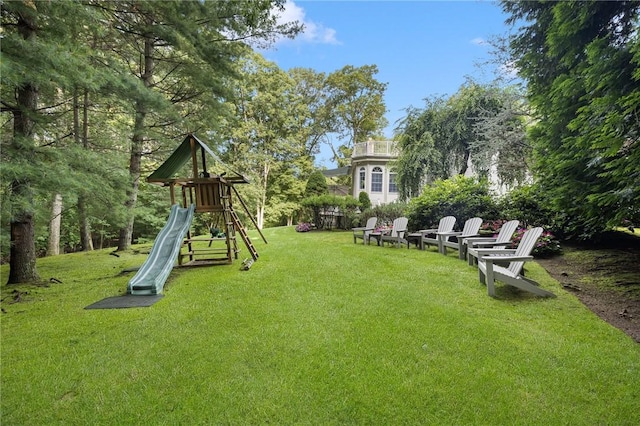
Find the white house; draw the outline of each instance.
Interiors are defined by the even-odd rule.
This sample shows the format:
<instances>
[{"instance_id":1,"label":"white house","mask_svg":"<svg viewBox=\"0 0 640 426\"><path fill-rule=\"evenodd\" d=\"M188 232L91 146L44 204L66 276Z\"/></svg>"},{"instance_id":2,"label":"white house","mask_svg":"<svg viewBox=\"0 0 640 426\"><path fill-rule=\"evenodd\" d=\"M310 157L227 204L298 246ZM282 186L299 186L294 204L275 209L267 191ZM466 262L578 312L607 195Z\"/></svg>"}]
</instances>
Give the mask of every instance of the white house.
<instances>
[{"instance_id":1,"label":"white house","mask_svg":"<svg viewBox=\"0 0 640 426\"><path fill-rule=\"evenodd\" d=\"M357 199L361 192L366 192L369 196L372 206L387 204L397 200L399 196L396 180L396 174L392 171L391 162L398 158L397 144L393 141L370 141L355 144L353 150L350 166L323 171L324 175L328 177L350 175L352 184L350 194Z\"/></svg>"},{"instance_id":2,"label":"white house","mask_svg":"<svg viewBox=\"0 0 640 426\"><path fill-rule=\"evenodd\" d=\"M396 180L396 176L391 167L391 162L397 159L398 154L396 141L378 141L368 140L370 141L355 144L352 155L352 161L350 171L352 179L352 194L356 199L361 192L366 192L369 196L372 206L376 205L387 204L397 200L399 196Z\"/></svg>"},{"instance_id":3,"label":"white house","mask_svg":"<svg viewBox=\"0 0 640 426\"><path fill-rule=\"evenodd\" d=\"M350 166L323 171L324 175L328 177L350 175L352 184L351 193L353 197L358 198L361 192L366 192L369 196L372 206L387 204L397 200L399 196L398 188L396 182L396 174L393 170L393 162L400 156L396 141L376 141L370 140L366 142L356 143L353 149ZM497 173L496 165L494 160L489 171L489 181L491 190L495 193L502 194L507 193L510 187L500 182ZM477 176L470 159L465 176ZM347 190L341 191L346 194ZM341 192L335 190L336 194Z\"/></svg>"}]
</instances>

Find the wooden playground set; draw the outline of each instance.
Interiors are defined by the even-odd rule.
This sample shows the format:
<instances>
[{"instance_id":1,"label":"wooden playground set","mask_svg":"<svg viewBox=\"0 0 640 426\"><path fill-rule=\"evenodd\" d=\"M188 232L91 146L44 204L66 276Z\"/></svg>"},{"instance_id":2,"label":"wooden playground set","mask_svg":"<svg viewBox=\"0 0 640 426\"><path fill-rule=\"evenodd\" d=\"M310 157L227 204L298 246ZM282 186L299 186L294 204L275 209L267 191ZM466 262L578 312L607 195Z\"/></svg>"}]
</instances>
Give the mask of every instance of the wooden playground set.
<instances>
[{"instance_id":1,"label":"wooden playground set","mask_svg":"<svg viewBox=\"0 0 640 426\"><path fill-rule=\"evenodd\" d=\"M232 263L234 259L238 259L240 251L237 240L239 235L246 247L251 258L244 259L244 264L249 265L258 259L259 255L234 209L234 198L239 203L252 222L265 243L266 239L257 226L245 203L235 187L236 184L248 184L245 177L235 172L232 177L223 172L219 175L211 174L207 169L207 155L222 163L215 153L193 134L189 134L171 156L146 179L150 183L169 187L172 205L179 203L185 208L195 204L195 214L209 214L210 237L193 236L190 227L182 242L177 260L179 266L206 266L224 263ZM191 177L174 177L190 159L191 163ZM180 189L180 195L175 193Z\"/></svg>"}]
</instances>

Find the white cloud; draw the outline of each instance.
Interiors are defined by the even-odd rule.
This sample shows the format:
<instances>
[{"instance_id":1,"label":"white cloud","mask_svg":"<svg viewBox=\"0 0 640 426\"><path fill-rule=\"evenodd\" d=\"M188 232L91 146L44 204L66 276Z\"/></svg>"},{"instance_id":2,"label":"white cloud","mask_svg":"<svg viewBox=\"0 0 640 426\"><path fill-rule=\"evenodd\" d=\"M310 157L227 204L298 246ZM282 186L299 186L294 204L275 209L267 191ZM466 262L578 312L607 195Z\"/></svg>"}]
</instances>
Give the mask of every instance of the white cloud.
<instances>
[{"instance_id":1,"label":"white cloud","mask_svg":"<svg viewBox=\"0 0 640 426\"><path fill-rule=\"evenodd\" d=\"M297 36L295 40L308 43L331 44L341 44L338 40L334 29L325 27L323 24L306 19L306 14L303 8L297 5L291 0L286 0L284 7L284 11L280 11L276 12L279 24L295 21L303 24L305 29ZM286 39L281 39L280 42L286 41Z\"/></svg>"},{"instance_id":2,"label":"white cloud","mask_svg":"<svg viewBox=\"0 0 640 426\"><path fill-rule=\"evenodd\" d=\"M489 43L484 38L478 37L471 40L472 45L473 44L481 46L488 45Z\"/></svg>"}]
</instances>

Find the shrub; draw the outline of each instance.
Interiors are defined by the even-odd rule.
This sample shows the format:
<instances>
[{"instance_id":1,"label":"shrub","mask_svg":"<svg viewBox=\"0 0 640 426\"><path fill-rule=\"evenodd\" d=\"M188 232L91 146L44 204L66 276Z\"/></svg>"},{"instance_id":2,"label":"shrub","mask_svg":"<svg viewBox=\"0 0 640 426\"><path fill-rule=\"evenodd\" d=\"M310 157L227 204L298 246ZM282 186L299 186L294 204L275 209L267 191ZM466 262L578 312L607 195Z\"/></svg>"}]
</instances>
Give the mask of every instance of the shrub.
<instances>
[{"instance_id":1,"label":"shrub","mask_svg":"<svg viewBox=\"0 0 640 426\"><path fill-rule=\"evenodd\" d=\"M383 225L390 225L397 217L407 216L408 208L408 204L398 201L377 206L363 212L362 216L367 217L376 216L378 219L378 224Z\"/></svg>"},{"instance_id":2,"label":"shrub","mask_svg":"<svg viewBox=\"0 0 640 426\"><path fill-rule=\"evenodd\" d=\"M328 194L328 185L324 176L320 170L316 170L309 176L305 189L304 197L308 197L317 196Z\"/></svg>"},{"instance_id":3,"label":"shrub","mask_svg":"<svg viewBox=\"0 0 640 426\"><path fill-rule=\"evenodd\" d=\"M494 234L498 233L500 229L507 221L502 219L498 219L496 220L484 221L480 227L480 231L490 232Z\"/></svg>"},{"instance_id":4,"label":"shrub","mask_svg":"<svg viewBox=\"0 0 640 426\"><path fill-rule=\"evenodd\" d=\"M363 211L367 210L371 208L371 203L370 198L367 192L363 191L359 193L359 197L358 197L360 205L360 210Z\"/></svg>"},{"instance_id":5,"label":"shrub","mask_svg":"<svg viewBox=\"0 0 640 426\"><path fill-rule=\"evenodd\" d=\"M546 198L543 192L535 185L525 185L511 191L500 200L500 207L502 216L519 220L524 227L540 226L546 229L550 229L553 223L556 221L554 212L551 207L551 203Z\"/></svg>"},{"instance_id":6,"label":"shrub","mask_svg":"<svg viewBox=\"0 0 640 426\"><path fill-rule=\"evenodd\" d=\"M422 193L417 197L411 200L409 216L409 228L414 229L420 229L436 227L442 217L451 215L456 217L456 228L461 228L466 220L473 217L480 217L484 220L491 220L499 218L498 209L493 197L489 192L488 182L484 180L478 181L472 178L467 178L463 176L458 176L445 180L437 180L432 184L424 187Z\"/></svg>"},{"instance_id":7,"label":"shrub","mask_svg":"<svg viewBox=\"0 0 640 426\"><path fill-rule=\"evenodd\" d=\"M552 233L548 231L543 231L537 242L531 254L537 257L551 257L562 253L560 243ZM516 248L521 240L523 235L527 229L520 227L517 230L512 239L512 243L510 248Z\"/></svg>"},{"instance_id":8,"label":"shrub","mask_svg":"<svg viewBox=\"0 0 640 426\"><path fill-rule=\"evenodd\" d=\"M298 232L308 232L313 228L311 224L309 223L304 222L297 225L296 224L295 230Z\"/></svg>"}]
</instances>

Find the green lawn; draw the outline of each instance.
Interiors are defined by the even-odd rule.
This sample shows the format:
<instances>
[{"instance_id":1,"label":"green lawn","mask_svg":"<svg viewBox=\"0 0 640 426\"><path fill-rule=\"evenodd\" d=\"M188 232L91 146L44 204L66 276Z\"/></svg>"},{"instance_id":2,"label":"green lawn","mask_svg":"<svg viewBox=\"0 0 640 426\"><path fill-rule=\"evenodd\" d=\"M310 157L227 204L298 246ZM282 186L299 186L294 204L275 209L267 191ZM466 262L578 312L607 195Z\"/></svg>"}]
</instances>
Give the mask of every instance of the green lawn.
<instances>
[{"instance_id":1,"label":"green lawn","mask_svg":"<svg viewBox=\"0 0 640 426\"><path fill-rule=\"evenodd\" d=\"M233 265L174 270L165 289L165 297L150 308L89 310L83 308L103 298L123 293L132 274L120 274L121 270L144 262L145 254L108 255L108 251L74 254L39 260L38 269L43 278L55 277L63 282L46 287L2 287L1 402L3 425L63 425L328 424L488 425L507 424L578 425L636 425L640 423L640 346L620 331L603 322L534 263L526 273L560 297L546 300L499 285L497 299L489 298L477 279L477 271L451 253L447 258L435 252L353 244L350 231L297 233L291 227L266 230L267 245L253 238L261 257L249 271L240 271L240 260ZM16 288L22 292L21 301L13 304ZM7 268L2 267L2 280L6 282Z\"/></svg>"}]
</instances>

